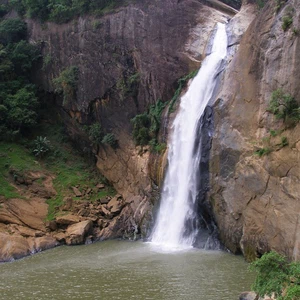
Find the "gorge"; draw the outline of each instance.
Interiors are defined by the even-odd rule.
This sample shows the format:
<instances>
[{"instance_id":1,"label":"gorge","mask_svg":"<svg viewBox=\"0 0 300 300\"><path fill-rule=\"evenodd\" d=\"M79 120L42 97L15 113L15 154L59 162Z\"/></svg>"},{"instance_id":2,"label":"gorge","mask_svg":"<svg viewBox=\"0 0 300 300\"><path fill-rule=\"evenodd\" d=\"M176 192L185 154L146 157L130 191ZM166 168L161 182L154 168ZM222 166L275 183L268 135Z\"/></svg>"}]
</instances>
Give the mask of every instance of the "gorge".
<instances>
[{"instance_id":1,"label":"gorge","mask_svg":"<svg viewBox=\"0 0 300 300\"><path fill-rule=\"evenodd\" d=\"M213 128L206 159L208 172L203 203L210 207L222 244L233 253L242 253L249 261L270 250L275 250L294 260L299 259L300 243L299 214L300 208L299 173L299 123L288 126L281 120L276 119L268 108L274 91L279 90L292 96L299 105L299 33L299 3L295 0L283 1L280 5L274 0L266 1L265 6L259 10L256 1L244 0L239 12L218 1L171 0L159 1L142 0L136 3L131 3L102 16L85 15L63 24L48 23L43 24L31 19L26 19L30 43L39 45L44 59L32 74L33 80L43 91L47 101L56 108L69 136L78 149L95 157L98 169L114 187L118 194L110 207L100 202L87 210L94 210L101 205L101 218L66 210L72 215L71 223L61 225L54 219L51 228L43 225L44 218L34 227L33 222L17 221L11 215L23 215L23 211L16 214L14 200L1 199L0 219L1 225L1 261L9 260L62 243L67 243L68 238L58 234L55 225L65 234L67 227L84 220L87 230L79 243L84 243L89 235L95 240L135 236L148 237L158 201L166 164L167 151L152 151L149 145L136 145L132 135L132 124L130 120L147 111L160 100L164 103L171 99L178 86L178 80L198 68L209 52L208 45L217 22L228 23L228 52L225 71L218 77L218 84L209 103L210 111L206 111ZM72 98L59 94L53 80L72 67L78 71L78 79ZM115 149L109 145L94 145L83 126L91 127L99 123L106 134L114 134L119 145ZM160 130L155 133L156 146L166 143L179 101L177 100L174 111L168 111L167 105L161 113ZM9 235L7 225L13 223L19 226L32 228L34 233ZM17 254L5 252L11 242L16 243ZM286 16L293 20L287 29L282 26ZM262 149L269 149L267 154L259 156L254 153ZM55 191L51 190L46 196L52 198ZM117 213L110 212L118 206Z\"/></svg>"}]
</instances>

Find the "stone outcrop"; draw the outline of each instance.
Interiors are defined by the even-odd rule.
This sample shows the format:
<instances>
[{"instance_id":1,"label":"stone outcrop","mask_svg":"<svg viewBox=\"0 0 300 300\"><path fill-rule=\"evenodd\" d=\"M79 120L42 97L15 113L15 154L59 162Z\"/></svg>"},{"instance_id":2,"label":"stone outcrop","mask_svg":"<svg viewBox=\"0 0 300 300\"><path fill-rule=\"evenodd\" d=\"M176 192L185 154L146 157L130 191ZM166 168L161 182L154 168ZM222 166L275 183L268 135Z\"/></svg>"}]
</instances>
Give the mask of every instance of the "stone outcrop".
<instances>
[{"instance_id":1,"label":"stone outcrop","mask_svg":"<svg viewBox=\"0 0 300 300\"><path fill-rule=\"evenodd\" d=\"M167 101L171 99L176 88L178 79L197 69L205 56L207 43L218 21L225 21L233 16L237 11L216 0L203 0L199 1L189 0L180 1L174 0L159 1L154 4L152 0L145 0L130 4L102 17L85 16L66 24L56 24L48 23L44 25L28 20L31 43L41 44L43 56L52 62L37 70L35 79L47 92L55 93L53 79L59 76L63 70L71 66L78 66L79 78L73 99L65 100L56 95L56 105L61 106L61 113L70 135L82 150L87 151L92 148L97 158L97 166L101 172L124 198L125 208L113 208L114 212L107 212L107 207L102 207L102 212L107 216L120 212L118 219L114 221L114 226L105 229L100 238L111 236L111 230L116 230L115 237L129 231L146 232L152 218L151 213L156 191L156 187L150 175L149 165L150 155L147 147L136 147L131 136L132 126L130 119L143 112L160 99ZM96 146L92 144L82 126L96 123L100 123L105 133L114 133L118 141L118 147L113 149L108 145ZM79 192L73 189L76 196L80 198Z\"/></svg>"},{"instance_id":2,"label":"stone outcrop","mask_svg":"<svg viewBox=\"0 0 300 300\"><path fill-rule=\"evenodd\" d=\"M288 0L277 12L272 0L268 2L257 18L252 23L243 37L237 54L228 65L222 87L215 105L215 130L212 144L210 170L211 174L210 181L211 185L210 200L213 206L222 241L232 251L236 253L241 252L250 260L272 249L293 259L300 259L300 229L299 224L300 200L300 173L299 156L300 124L290 127L274 117L268 110L272 92L278 88L290 94L299 102L300 96L299 67L300 48L299 37L292 28L299 28L299 19L300 13L298 1ZM283 16L292 13L293 25L285 31L282 29ZM253 153L260 148L268 148L272 152L261 157ZM278 136L274 137L270 134L270 130L279 131ZM280 145L283 136L288 142L287 146Z\"/></svg>"}]
</instances>

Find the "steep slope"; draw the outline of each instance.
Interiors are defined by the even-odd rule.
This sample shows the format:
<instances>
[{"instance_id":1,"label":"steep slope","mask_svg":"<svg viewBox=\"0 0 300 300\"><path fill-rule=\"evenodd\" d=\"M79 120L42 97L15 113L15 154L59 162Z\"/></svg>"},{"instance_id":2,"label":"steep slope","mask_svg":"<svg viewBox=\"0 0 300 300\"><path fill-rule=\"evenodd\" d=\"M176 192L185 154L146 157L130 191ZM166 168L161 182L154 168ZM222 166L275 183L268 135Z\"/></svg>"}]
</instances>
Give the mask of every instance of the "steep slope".
<instances>
[{"instance_id":1,"label":"steep slope","mask_svg":"<svg viewBox=\"0 0 300 300\"><path fill-rule=\"evenodd\" d=\"M211 185L210 200L213 205L222 240L228 248L234 252L242 251L249 260L256 256L273 249L293 259L300 259L300 227L299 223L300 201L300 164L300 127L299 122L292 124L276 119L269 109L272 93L277 90L290 95L300 104L300 84L298 75L300 71L300 46L299 42L300 12L298 0L291 0L276 6L279 2L270 0L249 28L243 38L238 52L229 65L223 83L222 89L214 106L215 112L215 130L212 146L210 168L211 174L210 179ZM289 26L285 24L288 19Z\"/></svg>"},{"instance_id":2,"label":"steep slope","mask_svg":"<svg viewBox=\"0 0 300 300\"><path fill-rule=\"evenodd\" d=\"M145 0L119 9L112 13L99 18L91 17L80 18L62 26L50 23L42 25L29 20L30 38L32 43L40 43L44 57L43 68L37 72L36 80L47 92L54 93L56 88L52 80L59 77L64 71L76 70L78 79L70 84L63 82L61 88L66 93L55 102L61 107L61 113L73 139L81 149L88 151L92 148L97 157L97 165L103 175L111 181L117 191L122 194L126 202L130 204L109 230L110 234L103 233L104 237L119 236L121 231L131 232L140 231L143 223L149 221L152 209L153 190L154 186L149 167L149 152L147 147L136 147L131 136L132 126L129 119L143 112L160 99L168 101L177 87L177 80L198 68L205 54L205 47L217 21L224 21L234 15L236 11L217 1L172 0L160 1L151 1ZM92 145L84 128L100 123L104 133L113 133L118 141L118 147L114 148L107 145Z\"/></svg>"}]
</instances>

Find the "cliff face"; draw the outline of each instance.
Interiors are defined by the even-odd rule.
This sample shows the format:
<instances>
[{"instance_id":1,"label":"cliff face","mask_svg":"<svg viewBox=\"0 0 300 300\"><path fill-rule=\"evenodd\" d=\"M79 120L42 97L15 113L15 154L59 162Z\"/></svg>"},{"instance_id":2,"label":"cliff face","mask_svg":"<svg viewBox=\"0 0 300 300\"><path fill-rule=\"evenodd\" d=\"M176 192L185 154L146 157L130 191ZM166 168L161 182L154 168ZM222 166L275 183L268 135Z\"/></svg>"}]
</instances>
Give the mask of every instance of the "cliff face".
<instances>
[{"instance_id":1,"label":"cliff face","mask_svg":"<svg viewBox=\"0 0 300 300\"><path fill-rule=\"evenodd\" d=\"M291 95L300 103L300 84L298 75L300 71L300 48L298 31L300 16L299 4L297 0L288 0L277 12L273 1L269 1L261 13L251 25L242 39L238 53L229 64L218 99L215 104L215 129L211 153L210 169L211 173L210 181L211 185L210 199L213 206L222 239L227 247L234 252L242 251L249 260L271 249L284 254L291 259L300 259L300 227L299 223L300 201L300 164L300 125L290 126L281 120L277 120L268 110L272 92L279 89ZM293 24L284 31L282 26L286 15L291 17ZM253 153L258 149L268 149L269 153L260 157ZM282 141L286 139L289 145L283 146Z\"/></svg>"},{"instance_id":2,"label":"cliff face","mask_svg":"<svg viewBox=\"0 0 300 300\"><path fill-rule=\"evenodd\" d=\"M205 53L205 47L217 21L224 21L236 12L218 1L169 0L163 1L148 1L144 0L119 9L115 12L99 18L85 17L63 25L47 23L42 26L36 22L28 21L31 42L41 44L44 58L43 70L39 71L36 80L46 91L53 93L55 89L52 80L60 75L62 71L71 66L78 66L79 76L75 97L70 101L58 100L64 120L70 134L84 150L92 146L82 126L99 122L106 133L114 133L118 140L118 149L113 149L109 146L92 147L97 159L97 165L100 170L113 184L116 189L130 205L111 230L115 232L126 223L128 228L132 228L133 224L140 225L151 211L154 184L150 174L149 163L149 153L146 148L135 147L131 134L132 127L130 121L135 115L143 112L152 104L161 99L165 101L169 100L177 87L177 79L198 68ZM110 237L106 232L104 237Z\"/></svg>"}]
</instances>

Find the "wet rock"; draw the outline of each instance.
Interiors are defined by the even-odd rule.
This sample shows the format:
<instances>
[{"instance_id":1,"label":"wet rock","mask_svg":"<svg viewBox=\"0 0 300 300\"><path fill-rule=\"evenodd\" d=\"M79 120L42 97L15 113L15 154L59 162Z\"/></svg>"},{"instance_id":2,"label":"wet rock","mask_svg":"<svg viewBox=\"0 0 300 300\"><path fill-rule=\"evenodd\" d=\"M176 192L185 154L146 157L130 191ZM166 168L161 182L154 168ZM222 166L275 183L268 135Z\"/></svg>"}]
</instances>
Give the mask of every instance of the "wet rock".
<instances>
[{"instance_id":1,"label":"wet rock","mask_svg":"<svg viewBox=\"0 0 300 300\"><path fill-rule=\"evenodd\" d=\"M26 238L25 238L21 236L11 236L7 234L1 233L0 234L0 260L1 262L10 261L29 255L31 252L30 246Z\"/></svg>"},{"instance_id":2,"label":"wet rock","mask_svg":"<svg viewBox=\"0 0 300 300\"><path fill-rule=\"evenodd\" d=\"M58 242L63 243L65 242L66 238L66 234L63 232L57 232L59 233L55 233L53 236Z\"/></svg>"},{"instance_id":3,"label":"wet rock","mask_svg":"<svg viewBox=\"0 0 300 300\"><path fill-rule=\"evenodd\" d=\"M48 249L53 248L59 245L59 244L55 238L51 236L45 236L37 238L34 241L34 251L37 252L43 251Z\"/></svg>"},{"instance_id":4,"label":"wet rock","mask_svg":"<svg viewBox=\"0 0 300 300\"><path fill-rule=\"evenodd\" d=\"M66 243L69 245L74 245L83 244L85 240L85 237L89 234L92 229L93 225L93 223L91 220L87 220L76 224L71 225L67 228L66 233Z\"/></svg>"},{"instance_id":5,"label":"wet rock","mask_svg":"<svg viewBox=\"0 0 300 300\"><path fill-rule=\"evenodd\" d=\"M251 292L244 292L239 296L239 300L256 300L261 299L255 294L257 293Z\"/></svg>"}]
</instances>

